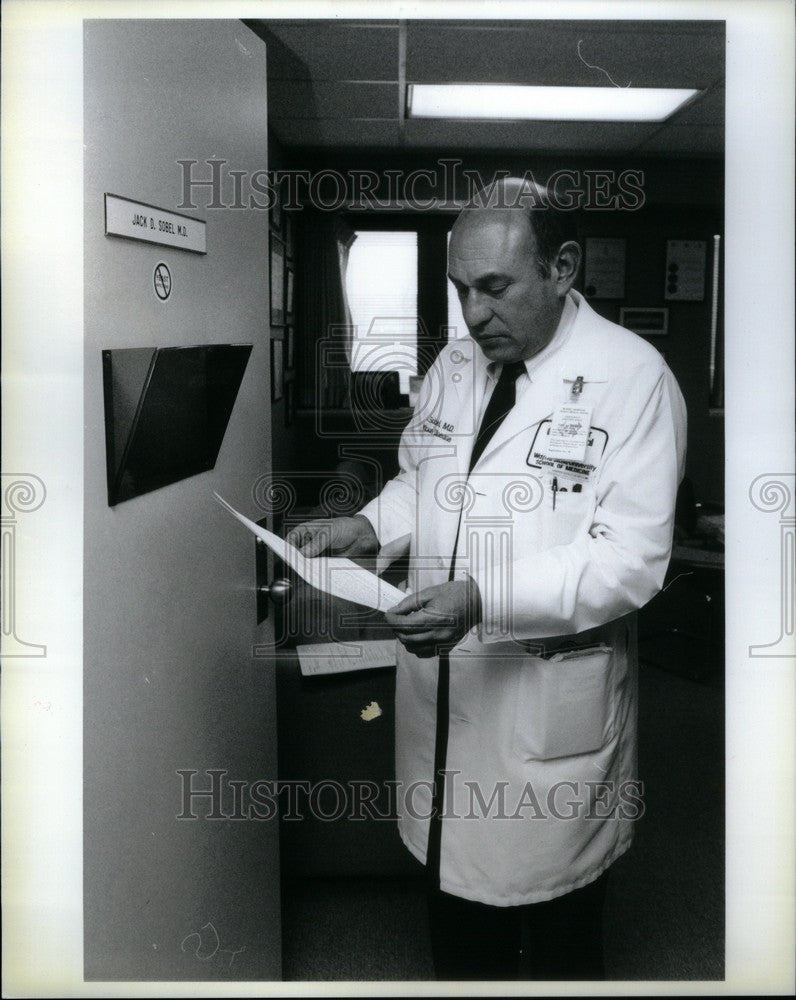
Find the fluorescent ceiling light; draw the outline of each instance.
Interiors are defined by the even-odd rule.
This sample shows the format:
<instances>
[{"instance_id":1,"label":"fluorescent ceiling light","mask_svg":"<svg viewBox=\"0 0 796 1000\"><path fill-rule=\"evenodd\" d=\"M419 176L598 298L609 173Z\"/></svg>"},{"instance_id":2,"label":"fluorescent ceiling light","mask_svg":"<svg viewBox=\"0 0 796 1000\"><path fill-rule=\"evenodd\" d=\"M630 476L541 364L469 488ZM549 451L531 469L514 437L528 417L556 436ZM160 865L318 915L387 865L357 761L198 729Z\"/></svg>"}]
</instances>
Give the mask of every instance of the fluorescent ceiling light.
<instances>
[{"instance_id":1,"label":"fluorescent ceiling light","mask_svg":"<svg viewBox=\"0 0 796 1000\"><path fill-rule=\"evenodd\" d=\"M592 87L459 84L410 84L407 105L408 117L415 118L547 120L552 121L595 121L662 122L701 92L694 89Z\"/></svg>"}]
</instances>

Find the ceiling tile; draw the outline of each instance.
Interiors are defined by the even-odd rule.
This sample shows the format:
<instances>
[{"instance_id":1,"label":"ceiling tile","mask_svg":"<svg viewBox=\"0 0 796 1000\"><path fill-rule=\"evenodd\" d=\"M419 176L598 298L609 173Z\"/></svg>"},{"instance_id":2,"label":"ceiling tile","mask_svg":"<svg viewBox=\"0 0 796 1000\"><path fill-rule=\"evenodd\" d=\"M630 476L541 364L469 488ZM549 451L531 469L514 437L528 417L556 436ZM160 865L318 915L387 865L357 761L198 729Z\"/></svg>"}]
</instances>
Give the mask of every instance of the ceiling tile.
<instances>
[{"instance_id":1,"label":"ceiling tile","mask_svg":"<svg viewBox=\"0 0 796 1000\"><path fill-rule=\"evenodd\" d=\"M347 83L273 80L269 85L269 107L271 115L276 118L397 118L399 108L397 83Z\"/></svg>"},{"instance_id":2,"label":"ceiling tile","mask_svg":"<svg viewBox=\"0 0 796 1000\"><path fill-rule=\"evenodd\" d=\"M612 26L610 30L596 29L587 22L533 22L498 28L460 22L450 26L430 26L420 22L409 23L407 37L407 81L412 82L496 82L548 85L610 85L612 79L616 86L691 86L706 87L722 77L724 70L724 39L721 27L698 33L659 26L659 22L646 22L636 28Z\"/></svg>"},{"instance_id":3,"label":"ceiling tile","mask_svg":"<svg viewBox=\"0 0 796 1000\"><path fill-rule=\"evenodd\" d=\"M407 122L405 131L407 142L414 147L435 147L473 151L483 151L493 148L548 154L558 152L588 151L596 148L608 152L621 152L634 148L645 137L653 132L657 126L628 123L489 122L456 122L433 120L416 120Z\"/></svg>"},{"instance_id":4,"label":"ceiling tile","mask_svg":"<svg viewBox=\"0 0 796 1000\"><path fill-rule=\"evenodd\" d=\"M398 27L394 26L344 24L326 21L321 21L311 24L263 23L272 38L272 45L268 45L269 79L360 80L398 80Z\"/></svg>"},{"instance_id":5,"label":"ceiling tile","mask_svg":"<svg viewBox=\"0 0 796 1000\"><path fill-rule=\"evenodd\" d=\"M718 87L698 98L677 114L666 125L723 125L725 121L725 91L723 87Z\"/></svg>"},{"instance_id":6,"label":"ceiling tile","mask_svg":"<svg viewBox=\"0 0 796 1000\"><path fill-rule=\"evenodd\" d=\"M306 121L294 119L272 119L269 123L279 140L286 145L297 147L308 147L341 148L345 147L396 148L401 145L401 138L398 122L378 121L367 121L347 119L331 119L316 121Z\"/></svg>"},{"instance_id":7,"label":"ceiling tile","mask_svg":"<svg viewBox=\"0 0 796 1000\"><path fill-rule=\"evenodd\" d=\"M407 25L407 82L443 81L594 85L615 84L643 86L694 86L708 91L667 124L518 122L398 121L398 23L379 21L282 21L260 22L267 35L271 126L285 145L329 149L418 149L462 153L514 150L520 155L647 153L656 156L720 156L724 148L724 22L620 21L410 21Z\"/></svg>"},{"instance_id":8,"label":"ceiling tile","mask_svg":"<svg viewBox=\"0 0 796 1000\"><path fill-rule=\"evenodd\" d=\"M683 156L720 156L724 154L725 142L725 131L723 126L718 125L690 126L669 125L661 128L656 134L640 144L637 148L637 152L645 154L650 153Z\"/></svg>"}]
</instances>

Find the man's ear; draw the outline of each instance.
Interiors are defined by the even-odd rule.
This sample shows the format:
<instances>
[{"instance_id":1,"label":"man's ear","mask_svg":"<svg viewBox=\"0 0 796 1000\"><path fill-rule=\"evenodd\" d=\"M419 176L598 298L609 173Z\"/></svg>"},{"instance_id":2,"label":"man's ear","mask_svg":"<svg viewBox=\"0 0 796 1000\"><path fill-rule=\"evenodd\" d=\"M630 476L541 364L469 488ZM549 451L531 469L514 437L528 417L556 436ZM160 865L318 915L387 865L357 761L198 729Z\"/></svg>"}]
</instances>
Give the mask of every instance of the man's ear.
<instances>
[{"instance_id":1,"label":"man's ear","mask_svg":"<svg viewBox=\"0 0 796 1000\"><path fill-rule=\"evenodd\" d=\"M558 297L562 298L569 292L577 276L581 264L582 253L580 245L573 241L567 241L560 246L551 270L551 275L555 281Z\"/></svg>"}]
</instances>

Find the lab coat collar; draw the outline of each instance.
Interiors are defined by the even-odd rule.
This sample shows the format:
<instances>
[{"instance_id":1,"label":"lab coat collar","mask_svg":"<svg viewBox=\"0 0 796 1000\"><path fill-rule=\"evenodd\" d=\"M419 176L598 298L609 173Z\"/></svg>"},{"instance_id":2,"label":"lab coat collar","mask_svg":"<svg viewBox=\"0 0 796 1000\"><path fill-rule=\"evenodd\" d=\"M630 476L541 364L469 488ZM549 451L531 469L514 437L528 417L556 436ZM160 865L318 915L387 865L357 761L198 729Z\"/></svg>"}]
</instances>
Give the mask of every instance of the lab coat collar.
<instances>
[{"instance_id":1,"label":"lab coat collar","mask_svg":"<svg viewBox=\"0 0 796 1000\"><path fill-rule=\"evenodd\" d=\"M586 365L585 356L588 352L588 329L597 316L579 293L571 291L554 338L545 350L525 364L531 364L530 376L531 386L527 387L517 405L511 410L486 447L479 461L483 463L511 439L551 415L556 406L565 401L568 387L564 379L573 379L581 374L588 378L590 372ZM477 389L474 403L477 408L483 397L488 362L478 347L471 341L474 350L475 378L467 381ZM471 449L459 449L460 472L466 475Z\"/></svg>"}]
</instances>

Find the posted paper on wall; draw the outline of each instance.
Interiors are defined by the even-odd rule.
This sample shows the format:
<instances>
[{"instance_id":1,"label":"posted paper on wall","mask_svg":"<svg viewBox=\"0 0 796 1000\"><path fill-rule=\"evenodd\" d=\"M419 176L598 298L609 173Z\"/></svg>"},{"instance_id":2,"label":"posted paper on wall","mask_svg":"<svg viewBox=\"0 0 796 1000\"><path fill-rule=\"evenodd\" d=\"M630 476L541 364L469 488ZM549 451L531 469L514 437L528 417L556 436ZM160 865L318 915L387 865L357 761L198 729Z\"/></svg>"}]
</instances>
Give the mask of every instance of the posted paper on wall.
<instances>
[{"instance_id":1,"label":"posted paper on wall","mask_svg":"<svg viewBox=\"0 0 796 1000\"><path fill-rule=\"evenodd\" d=\"M281 538L242 515L218 494L214 493L219 502L235 517L267 545L306 582L317 589L343 599L382 611L389 610L406 597L402 591L346 558L321 556L312 558L304 557L299 550Z\"/></svg>"}]
</instances>

